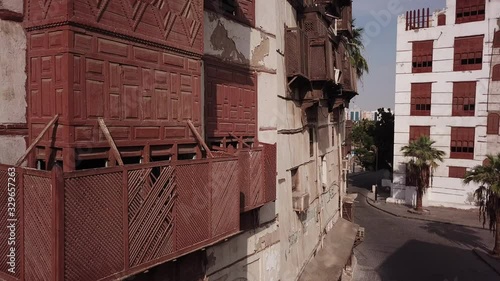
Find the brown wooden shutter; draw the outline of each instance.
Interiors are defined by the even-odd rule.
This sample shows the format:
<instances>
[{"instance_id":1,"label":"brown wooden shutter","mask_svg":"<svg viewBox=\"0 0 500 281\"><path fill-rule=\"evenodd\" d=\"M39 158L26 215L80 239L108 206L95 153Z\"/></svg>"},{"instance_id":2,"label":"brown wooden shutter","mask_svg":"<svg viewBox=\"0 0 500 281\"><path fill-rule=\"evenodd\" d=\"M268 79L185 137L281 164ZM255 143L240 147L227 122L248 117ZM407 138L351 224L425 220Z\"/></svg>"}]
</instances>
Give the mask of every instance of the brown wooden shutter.
<instances>
[{"instance_id":1,"label":"brown wooden shutter","mask_svg":"<svg viewBox=\"0 0 500 281\"><path fill-rule=\"evenodd\" d=\"M500 30L494 33L493 46L495 48L500 48Z\"/></svg>"},{"instance_id":2,"label":"brown wooden shutter","mask_svg":"<svg viewBox=\"0 0 500 281\"><path fill-rule=\"evenodd\" d=\"M446 25L446 14L442 14L438 15L438 26L441 26Z\"/></svg>"},{"instance_id":3,"label":"brown wooden shutter","mask_svg":"<svg viewBox=\"0 0 500 281\"><path fill-rule=\"evenodd\" d=\"M492 81L500 81L500 64L498 64L494 66L492 72Z\"/></svg>"},{"instance_id":4,"label":"brown wooden shutter","mask_svg":"<svg viewBox=\"0 0 500 281\"><path fill-rule=\"evenodd\" d=\"M487 134L498 135L499 133L500 118L499 114L495 113L489 113L487 119Z\"/></svg>"},{"instance_id":5,"label":"brown wooden shutter","mask_svg":"<svg viewBox=\"0 0 500 281\"><path fill-rule=\"evenodd\" d=\"M426 136L430 137L430 126L410 126L410 136L409 141L411 142L416 140L422 136Z\"/></svg>"},{"instance_id":6,"label":"brown wooden shutter","mask_svg":"<svg viewBox=\"0 0 500 281\"><path fill-rule=\"evenodd\" d=\"M470 81L466 82L453 82L453 93L452 112L452 116L474 116L475 112L475 105L476 87L477 81Z\"/></svg>"},{"instance_id":7,"label":"brown wooden shutter","mask_svg":"<svg viewBox=\"0 0 500 281\"><path fill-rule=\"evenodd\" d=\"M464 167L458 167L450 166L449 169L449 177L454 178L464 178L466 173L466 168Z\"/></svg>"}]
</instances>

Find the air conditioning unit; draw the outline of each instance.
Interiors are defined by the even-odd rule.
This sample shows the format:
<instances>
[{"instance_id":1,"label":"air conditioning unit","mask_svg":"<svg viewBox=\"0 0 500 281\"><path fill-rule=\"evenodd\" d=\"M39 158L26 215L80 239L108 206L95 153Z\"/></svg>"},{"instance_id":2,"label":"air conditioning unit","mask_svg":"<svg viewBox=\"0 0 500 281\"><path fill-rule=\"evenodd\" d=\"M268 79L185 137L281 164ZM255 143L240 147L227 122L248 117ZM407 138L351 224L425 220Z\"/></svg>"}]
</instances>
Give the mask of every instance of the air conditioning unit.
<instances>
[{"instance_id":1,"label":"air conditioning unit","mask_svg":"<svg viewBox=\"0 0 500 281\"><path fill-rule=\"evenodd\" d=\"M304 212L308 209L309 205L309 194L306 192L296 191L292 193L292 196L293 210L297 212Z\"/></svg>"}]
</instances>

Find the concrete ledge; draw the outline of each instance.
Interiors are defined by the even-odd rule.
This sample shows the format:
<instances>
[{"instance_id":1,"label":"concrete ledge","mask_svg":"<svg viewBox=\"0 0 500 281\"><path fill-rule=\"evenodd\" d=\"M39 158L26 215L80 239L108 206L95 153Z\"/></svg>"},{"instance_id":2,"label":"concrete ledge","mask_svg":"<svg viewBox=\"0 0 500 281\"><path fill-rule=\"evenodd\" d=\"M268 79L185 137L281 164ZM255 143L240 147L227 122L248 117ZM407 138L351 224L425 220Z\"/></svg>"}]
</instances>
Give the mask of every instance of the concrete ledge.
<instances>
[{"instance_id":1,"label":"concrete ledge","mask_svg":"<svg viewBox=\"0 0 500 281\"><path fill-rule=\"evenodd\" d=\"M344 271L344 268L352 252L359 225L350 222L344 219L339 219L334 225L331 231L325 236L324 247L318 251L317 255L307 264L298 280L299 281L323 281L330 280L335 281L340 279Z\"/></svg>"},{"instance_id":2,"label":"concrete ledge","mask_svg":"<svg viewBox=\"0 0 500 281\"><path fill-rule=\"evenodd\" d=\"M493 269L496 273L500 275L500 258L497 258L493 257L481 249L476 248L472 250L476 255Z\"/></svg>"}]
</instances>

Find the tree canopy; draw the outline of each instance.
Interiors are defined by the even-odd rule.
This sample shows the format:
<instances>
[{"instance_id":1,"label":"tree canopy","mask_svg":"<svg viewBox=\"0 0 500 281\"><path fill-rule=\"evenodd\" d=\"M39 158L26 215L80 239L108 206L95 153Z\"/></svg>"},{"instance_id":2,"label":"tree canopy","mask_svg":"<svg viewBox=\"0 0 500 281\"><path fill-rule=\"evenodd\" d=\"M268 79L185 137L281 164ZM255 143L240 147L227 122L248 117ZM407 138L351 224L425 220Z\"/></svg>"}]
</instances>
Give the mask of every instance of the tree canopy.
<instances>
[{"instance_id":1,"label":"tree canopy","mask_svg":"<svg viewBox=\"0 0 500 281\"><path fill-rule=\"evenodd\" d=\"M363 167L368 169L375 168L375 166L392 170L394 142L394 116L390 109L387 111L381 108L377 112L377 121L373 121L364 119L354 124L351 135L352 142L354 147L354 151ZM378 165L374 162L378 159ZM376 153L379 157L374 157Z\"/></svg>"}]
</instances>

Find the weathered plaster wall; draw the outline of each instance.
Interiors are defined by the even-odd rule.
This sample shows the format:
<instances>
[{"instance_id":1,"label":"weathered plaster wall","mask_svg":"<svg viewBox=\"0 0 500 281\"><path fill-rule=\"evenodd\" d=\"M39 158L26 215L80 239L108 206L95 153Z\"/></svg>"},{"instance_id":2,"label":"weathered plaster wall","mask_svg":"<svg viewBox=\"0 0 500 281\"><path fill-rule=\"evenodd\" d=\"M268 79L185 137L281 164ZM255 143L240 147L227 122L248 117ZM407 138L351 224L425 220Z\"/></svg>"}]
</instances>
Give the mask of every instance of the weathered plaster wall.
<instances>
[{"instance_id":1,"label":"weathered plaster wall","mask_svg":"<svg viewBox=\"0 0 500 281\"><path fill-rule=\"evenodd\" d=\"M26 75L25 71L26 61L26 37L23 29L21 23L0 19L0 127L4 127L11 124L26 124ZM23 136L17 135L10 135L8 130L0 135L0 163L9 164L14 164L17 159L22 155L26 148L26 144ZM18 13L22 13L23 5L21 0L4 0L0 2L0 9L6 10Z\"/></svg>"},{"instance_id":2,"label":"weathered plaster wall","mask_svg":"<svg viewBox=\"0 0 500 281\"><path fill-rule=\"evenodd\" d=\"M473 184L463 185L460 179L448 178L449 166L472 167L482 162L487 152L486 124L488 93L488 85L490 73L490 60L492 48L493 31L497 26L497 19L498 3L487 2L487 19L483 21L455 25L455 2L447 0L448 8L440 12L446 13L447 22L446 26L434 26L419 30L405 31L405 19L403 15L398 18L396 71L395 124L394 169L394 184L404 185L405 180L403 163L407 161L402 155L400 150L402 146L407 145L409 137L409 126L416 125L430 126L431 138L436 141L435 147L444 151L448 155L436 171L433 184L426 195L427 205L441 205L446 204L458 207L473 206L473 191L478 187ZM455 37L469 36L485 34L482 69L474 71L453 71L454 43ZM474 117L452 117L453 82L460 81L477 81L476 98L476 112ZM475 127L475 154L473 160L457 159L450 159L451 126ZM416 117L410 115L411 83L432 82L432 97L431 116ZM433 73L426 73L412 74L412 41L434 40L433 63ZM434 14L435 20L438 14Z\"/></svg>"},{"instance_id":3,"label":"weathered plaster wall","mask_svg":"<svg viewBox=\"0 0 500 281\"><path fill-rule=\"evenodd\" d=\"M0 0L0 9L4 9L10 11L18 13L23 13L23 0Z\"/></svg>"},{"instance_id":4,"label":"weathered plaster wall","mask_svg":"<svg viewBox=\"0 0 500 281\"><path fill-rule=\"evenodd\" d=\"M276 41L273 34L266 33L261 31L218 16L217 14L209 11L205 11L204 21L205 19L204 36L205 54L217 57L222 60L231 62L242 65L248 65L255 68L272 71L276 68Z\"/></svg>"},{"instance_id":5,"label":"weathered plaster wall","mask_svg":"<svg viewBox=\"0 0 500 281\"><path fill-rule=\"evenodd\" d=\"M492 77L490 77L489 82L488 104L487 107L489 112L493 112L500 113L500 81L493 81ZM487 135L487 149L488 153L492 154L496 154L500 153L500 135ZM491 72L493 71L493 67L500 64L500 48L492 48L491 65ZM500 30L500 21L497 21L496 31Z\"/></svg>"},{"instance_id":6,"label":"weathered plaster wall","mask_svg":"<svg viewBox=\"0 0 500 281\"><path fill-rule=\"evenodd\" d=\"M210 12L205 12L205 54L231 63L244 64L257 71L258 83L258 135L261 142L277 143L278 156L277 165L277 200L275 204L268 204L261 209L259 215L261 223L268 222L276 216L276 220L259 229L244 233L224 243L206 250L209 257L209 280L233 280L237 278L246 278L250 281L264 280L268 281L295 280L303 267L307 264L318 245L324 229L330 229L339 216L340 178L338 159L338 149L331 146L331 131L330 116L326 110L318 113L318 124L321 128L318 132L314 148L314 157L309 154L309 133L307 129L301 130L305 126L303 111L293 102L287 99L285 63L284 58L280 53L285 50L284 33L284 25L296 27L296 12L286 0L256 0L256 29L220 17ZM292 181L290 169L298 167L299 183L299 190L307 191L310 195L309 208L302 214L292 210ZM326 181L323 187L324 177Z\"/></svg>"}]
</instances>

